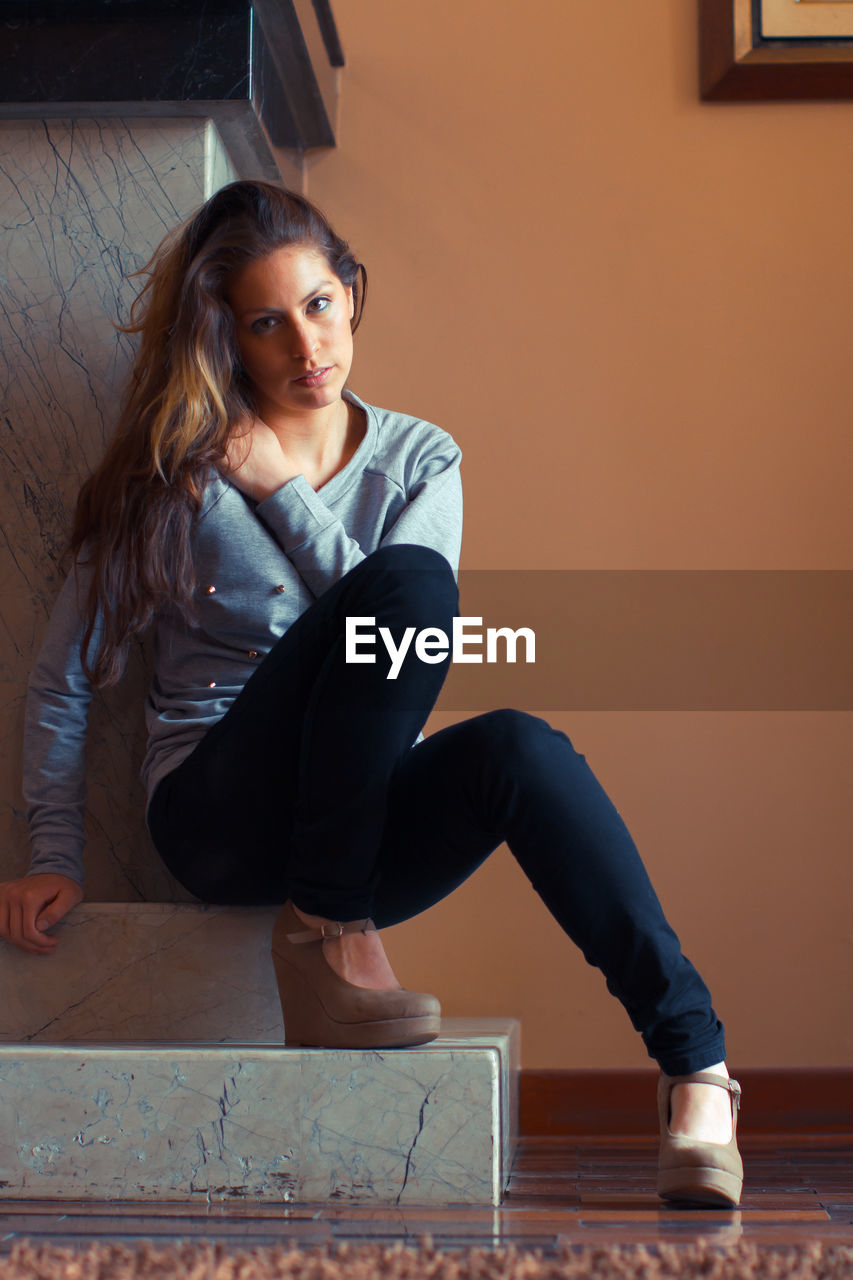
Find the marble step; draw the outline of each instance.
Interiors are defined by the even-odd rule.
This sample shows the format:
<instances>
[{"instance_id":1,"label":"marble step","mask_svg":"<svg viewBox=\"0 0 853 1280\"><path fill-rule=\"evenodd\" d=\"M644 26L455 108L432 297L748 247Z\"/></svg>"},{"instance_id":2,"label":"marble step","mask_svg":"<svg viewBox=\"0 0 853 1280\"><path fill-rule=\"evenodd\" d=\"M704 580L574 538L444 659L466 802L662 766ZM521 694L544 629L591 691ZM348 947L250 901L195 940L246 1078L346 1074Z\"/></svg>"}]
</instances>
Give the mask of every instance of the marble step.
<instances>
[{"instance_id":1,"label":"marble step","mask_svg":"<svg viewBox=\"0 0 853 1280\"><path fill-rule=\"evenodd\" d=\"M283 1023L270 955L270 940L277 907L237 907L187 903L118 903L81 903L51 930L60 939L53 955L29 954L0 939L0 970L3 976L3 998L0 1002L0 1042L62 1043L68 1041L198 1041L226 1043L283 1043Z\"/></svg>"},{"instance_id":2,"label":"marble step","mask_svg":"<svg viewBox=\"0 0 853 1280\"><path fill-rule=\"evenodd\" d=\"M372 1051L283 1048L280 1044L124 1043L8 1044L0 1045L0 1199L220 1202L239 1199L288 1203L364 1202L380 1205L499 1204L510 1174L518 1123L519 1023L510 1019L444 1020L439 1039L415 1048Z\"/></svg>"},{"instance_id":3,"label":"marble step","mask_svg":"<svg viewBox=\"0 0 853 1280\"><path fill-rule=\"evenodd\" d=\"M52 956L34 956L0 941L0 1198L225 1200L243 1197L286 1202L463 1203L498 1204L509 1173L518 1125L519 1026L513 1019L442 1019L442 1036L427 1046L374 1052L287 1048L269 948L276 907L223 907L186 903L83 903L54 928L60 943Z\"/></svg>"}]
</instances>

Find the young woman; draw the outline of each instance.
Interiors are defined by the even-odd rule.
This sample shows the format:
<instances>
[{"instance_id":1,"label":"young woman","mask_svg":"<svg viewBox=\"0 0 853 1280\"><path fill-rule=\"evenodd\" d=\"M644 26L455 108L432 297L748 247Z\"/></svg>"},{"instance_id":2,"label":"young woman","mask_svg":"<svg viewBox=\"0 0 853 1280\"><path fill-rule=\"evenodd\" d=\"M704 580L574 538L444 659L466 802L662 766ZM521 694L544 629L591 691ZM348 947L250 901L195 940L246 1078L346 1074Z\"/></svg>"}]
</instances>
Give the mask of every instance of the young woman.
<instances>
[{"instance_id":1,"label":"young woman","mask_svg":"<svg viewBox=\"0 0 853 1280\"><path fill-rule=\"evenodd\" d=\"M347 619L368 619L399 647L407 628L453 630L461 536L460 449L445 431L427 422L366 404L347 386L367 276L345 243L310 202L273 184L239 181L223 188L158 248L128 328L142 336L116 435L78 500L71 542L75 565L61 592L29 684L24 772L34 856L27 877L0 885L0 933L25 950L49 955L58 941L46 931L81 900L84 750L90 689L120 678L130 637L152 630L156 665L146 709L150 740L142 771L149 798L147 820L157 850L172 874L198 898L213 903L281 903L272 948L288 1044L377 1048L422 1043L439 1034L439 1001L400 987L375 929L405 920L448 895L504 840L553 914L624 1006L660 1069L661 1196L710 1204L738 1204L743 1179L735 1132L739 1088L726 1072L723 1029L704 985L663 914L633 841L615 808L568 737L538 717L507 708L476 716L424 737L421 731L447 674L449 655L409 653L392 681L386 645L373 646L374 661L347 661Z\"/></svg>"}]
</instances>

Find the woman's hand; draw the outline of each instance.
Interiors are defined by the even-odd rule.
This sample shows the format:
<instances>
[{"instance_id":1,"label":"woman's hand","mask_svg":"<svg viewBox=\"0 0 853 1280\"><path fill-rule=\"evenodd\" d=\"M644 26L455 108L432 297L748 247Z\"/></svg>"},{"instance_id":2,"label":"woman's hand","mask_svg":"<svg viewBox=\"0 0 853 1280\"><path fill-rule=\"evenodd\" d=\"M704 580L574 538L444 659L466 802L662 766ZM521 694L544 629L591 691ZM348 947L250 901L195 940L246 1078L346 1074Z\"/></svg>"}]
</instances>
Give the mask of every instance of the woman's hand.
<instances>
[{"instance_id":1,"label":"woman's hand","mask_svg":"<svg viewBox=\"0 0 853 1280\"><path fill-rule=\"evenodd\" d=\"M229 440L226 450L226 465L223 469L225 476L240 490L257 501L262 501L301 472L288 463L277 437L271 428L256 417L252 422L238 427Z\"/></svg>"},{"instance_id":2,"label":"woman's hand","mask_svg":"<svg viewBox=\"0 0 853 1280\"><path fill-rule=\"evenodd\" d=\"M24 950L39 954L53 954L59 939L44 932L83 900L83 891L76 881L60 874L35 874L19 879L0 883L0 936Z\"/></svg>"}]
</instances>

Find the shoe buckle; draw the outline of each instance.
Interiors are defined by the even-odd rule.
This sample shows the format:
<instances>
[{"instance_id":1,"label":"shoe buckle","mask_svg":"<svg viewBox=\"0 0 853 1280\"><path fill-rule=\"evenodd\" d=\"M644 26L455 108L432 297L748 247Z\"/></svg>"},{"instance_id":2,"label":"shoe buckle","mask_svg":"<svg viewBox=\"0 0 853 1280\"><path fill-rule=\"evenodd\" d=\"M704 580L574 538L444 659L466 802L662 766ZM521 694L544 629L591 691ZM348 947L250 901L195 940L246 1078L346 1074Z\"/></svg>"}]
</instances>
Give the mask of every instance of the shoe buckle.
<instances>
[{"instance_id":1,"label":"shoe buckle","mask_svg":"<svg viewBox=\"0 0 853 1280\"><path fill-rule=\"evenodd\" d=\"M728 1084L730 1093L734 1099L736 1108L739 1110L741 1105L741 1094L742 1092L740 1084L735 1080L730 1077Z\"/></svg>"},{"instance_id":2,"label":"shoe buckle","mask_svg":"<svg viewBox=\"0 0 853 1280\"><path fill-rule=\"evenodd\" d=\"M344 925L340 922L333 922L331 923L324 923L320 928L320 934L323 939L330 938L337 938L343 936L344 932Z\"/></svg>"}]
</instances>

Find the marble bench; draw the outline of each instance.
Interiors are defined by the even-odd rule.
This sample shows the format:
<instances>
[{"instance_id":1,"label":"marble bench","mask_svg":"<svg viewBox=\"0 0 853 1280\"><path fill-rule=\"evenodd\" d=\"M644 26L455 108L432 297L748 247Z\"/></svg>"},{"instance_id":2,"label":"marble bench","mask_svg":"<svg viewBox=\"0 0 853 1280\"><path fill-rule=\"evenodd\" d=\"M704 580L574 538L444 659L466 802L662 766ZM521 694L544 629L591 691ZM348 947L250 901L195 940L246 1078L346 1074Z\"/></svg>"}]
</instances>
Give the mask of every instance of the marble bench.
<instances>
[{"instance_id":1,"label":"marble bench","mask_svg":"<svg viewBox=\"0 0 853 1280\"><path fill-rule=\"evenodd\" d=\"M33 956L0 942L3 998L0 1004L0 1198L219 1201L239 1198L294 1203L342 1201L382 1204L499 1204L509 1175L518 1128L519 1023L511 1019L443 1019L441 1037L427 1046L378 1051L283 1048L282 1018L268 953L275 909L123 903L80 905L59 926L62 950L52 957Z\"/></svg>"}]
</instances>

